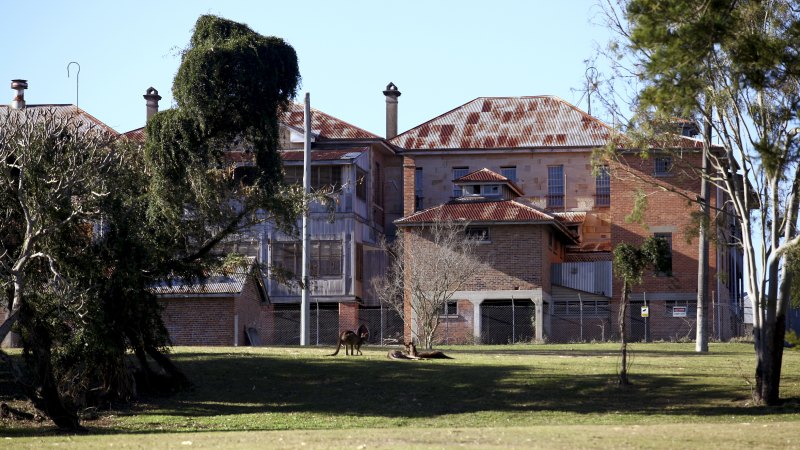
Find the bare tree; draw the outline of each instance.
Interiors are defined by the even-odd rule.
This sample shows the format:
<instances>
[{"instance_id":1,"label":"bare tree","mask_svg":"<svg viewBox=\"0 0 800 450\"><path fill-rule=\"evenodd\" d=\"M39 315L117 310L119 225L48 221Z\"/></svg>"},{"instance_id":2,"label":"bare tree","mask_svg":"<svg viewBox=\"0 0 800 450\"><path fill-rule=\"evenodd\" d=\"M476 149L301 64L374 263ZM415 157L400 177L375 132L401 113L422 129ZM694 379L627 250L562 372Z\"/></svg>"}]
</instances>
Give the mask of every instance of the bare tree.
<instances>
[{"instance_id":1,"label":"bare tree","mask_svg":"<svg viewBox=\"0 0 800 450\"><path fill-rule=\"evenodd\" d=\"M438 220L428 224L403 228L393 243L384 245L393 257L385 277L375 277L371 281L378 297L383 304L393 308L404 317L407 324L411 323L412 335L428 349L432 347L447 304L456 292L462 289L474 274L484 266L475 256L476 241L466 234L467 223L445 220Z\"/></svg>"}]
</instances>

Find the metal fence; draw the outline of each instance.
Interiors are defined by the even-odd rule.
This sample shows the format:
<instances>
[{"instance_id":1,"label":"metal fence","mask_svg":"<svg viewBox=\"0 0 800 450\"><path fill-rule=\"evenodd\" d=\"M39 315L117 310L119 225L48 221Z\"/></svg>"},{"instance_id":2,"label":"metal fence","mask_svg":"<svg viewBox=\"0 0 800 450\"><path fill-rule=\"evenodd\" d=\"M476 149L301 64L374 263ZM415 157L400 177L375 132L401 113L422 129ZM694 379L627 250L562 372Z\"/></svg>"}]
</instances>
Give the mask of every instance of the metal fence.
<instances>
[{"instance_id":1,"label":"metal fence","mask_svg":"<svg viewBox=\"0 0 800 450\"><path fill-rule=\"evenodd\" d=\"M391 345L403 342L403 319L396 311L386 308L373 308L363 307L358 310L358 322L367 326L370 332L367 343L374 345ZM337 345L340 329L340 320L338 304L312 303L310 309L310 345ZM273 327L274 331L271 336L263 336L261 345L298 345L300 341L300 305L287 305L275 307L273 314Z\"/></svg>"},{"instance_id":2,"label":"metal fence","mask_svg":"<svg viewBox=\"0 0 800 450\"><path fill-rule=\"evenodd\" d=\"M648 342L659 341L676 342L693 341L696 336L696 302L653 301L646 304L640 301L630 303L626 316L628 340L632 342ZM571 305L566 309L554 303L549 321L549 328L546 339L550 342L583 342L619 340L618 309L590 303L586 305ZM709 339L723 341L750 335L752 327L746 322L746 311L740 306L722 303L714 303L708 307L708 321Z\"/></svg>"},{"instance_id":3,"label":"metal fence","mask_svg":"<svg viewBox=\"0 0 800 450\"><path fill-rule=\"evenodd\" d=\"M517 301L500 304L487 304L481 305L481 327L479 340L481 344L504 344L526 342L532 342L535 337L535 307L531 301Z\"/></svg>"},{"instance_id":4,"label":"metal fence","mask_svg":"<svg viewBox=\"0 0 800 450\"><path fill-rule=\"evenodd\" d=\"M480 306L480 338L476 339L472 332L472 320L465 317L451 317L440 324L436 337L437 344L501 344L535 342L536 333L535 306L532 301L483 302ZM607 302L590 301L586 302L554 302L544 305L543 332L546 341L555 343L619 341L618 309ZM696 331L696 308L693 302L651 301L647 303L634 301L629 305L626 317L628 339L632 342L648 342L657 341L678 342L694 340ZM394 309L378 307L360 307L357 312L358 324L366 324L370 333L366 344L395 346L403 343L404 321ZM752 326L747 321L753 315L741 306L714 303L708 307L708 321L709 337L713 340L723 341L751 335ZM341 327L338 304L312 303L310 313L310 345L336 345ZM273 333L262 333L260 345L297 345L300 341L300 305L275 306L273 314Z\"/></svg>"}]
</instances>

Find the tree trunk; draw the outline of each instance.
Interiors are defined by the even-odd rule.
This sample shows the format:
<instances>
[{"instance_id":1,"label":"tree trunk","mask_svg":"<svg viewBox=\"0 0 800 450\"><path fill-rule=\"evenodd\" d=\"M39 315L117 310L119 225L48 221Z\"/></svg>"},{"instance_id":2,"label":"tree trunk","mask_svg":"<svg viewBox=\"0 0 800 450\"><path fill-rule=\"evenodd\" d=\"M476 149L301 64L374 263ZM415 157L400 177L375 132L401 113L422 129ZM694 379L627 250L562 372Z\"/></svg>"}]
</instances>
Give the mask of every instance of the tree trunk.
<instances>
[{"instance_id":1,"label":"tree trunk","mask_svg":"<svg viewBox=\"0 0 800 450\"><path fill-rule=\"evenodd\" d=\"M618 320L621 344L621 366L619 371L618 380L619 385L625 386L630 385L630 383L627 372L627 350L626 327L626 321L629 291L629 290L627 281L623 281L623 286Z\"/></svg>"},{"instance_id":2,"label":"tree trunk","mask_svg":"<svg viewBox=\"0 0 800 450\"><path fill-rule=\"evenodd\" d=\"M700 206L702 214L699 233L697 296L696 321L696 352L708 352L708 306L709 302L708 287L709 246L707 229L710 225L709 205L710 199L708 184L708 147L711 141L711 126L707 119L704 125L704 138L702 160L702 170L700 192Z\"/></svg>"}]
</instances>

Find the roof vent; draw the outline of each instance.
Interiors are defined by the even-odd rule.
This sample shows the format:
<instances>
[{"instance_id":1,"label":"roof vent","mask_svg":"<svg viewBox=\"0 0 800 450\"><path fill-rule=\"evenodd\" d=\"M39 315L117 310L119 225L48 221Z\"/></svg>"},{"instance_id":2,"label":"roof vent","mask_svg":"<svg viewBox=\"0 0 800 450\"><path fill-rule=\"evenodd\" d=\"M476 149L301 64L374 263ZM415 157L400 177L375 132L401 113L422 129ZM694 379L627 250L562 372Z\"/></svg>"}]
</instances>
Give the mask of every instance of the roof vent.
<instances>
[{"instance_id":1,"label":"roof vent","mask_svg":"<svg viewBox=\"0 0 800 450\"><path fill-rule=\"evenodd\" d=\"M15 79L11 81L11 88L17 91L15 96L13 100L10 105L12 109L24 109L26 106L24 95L24 91L28 88L27 80Z\"/></svg>"}]
</instances>

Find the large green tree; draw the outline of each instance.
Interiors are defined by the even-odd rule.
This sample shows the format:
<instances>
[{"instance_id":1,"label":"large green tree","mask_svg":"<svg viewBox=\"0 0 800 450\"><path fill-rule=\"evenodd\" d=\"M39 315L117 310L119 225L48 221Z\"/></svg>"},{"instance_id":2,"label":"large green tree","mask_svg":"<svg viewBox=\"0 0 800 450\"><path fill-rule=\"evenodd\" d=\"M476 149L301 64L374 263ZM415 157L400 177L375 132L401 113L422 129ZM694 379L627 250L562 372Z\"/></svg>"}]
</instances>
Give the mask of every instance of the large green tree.
<instances>
[{"instance_id":1,"label":"large green tree","mask_svg":"<svg viewBox=\"0 0 800 450\"><path fill-rule=\"evenodd\" d=\"M266 219L290 229L303 205L299 191L281 186L281 163L277 150L279 113L295 94L299 76L295 51L281 39L262 36L243 25L213 16L201 16L172 87L179 107L156 114L147 125L147 140L143 149L126 140L113 140L73 115L59 116L36 114L34 110L10 111L0 123L0 160L3 175L0 191L3 234L0 251L0 277L11 314L1 327L3 337L15 322L23 344L23 364L13 365L19 382L32 401L61 428L79 429L78 411L85 406L130 398L142 390L171 390L189 382L166 355L167 340L157 303L147 287L166 278L199 276L222 263L212 248L227 237ZM228 156L230 150L245 152L246 171ZM135 356L133 370L125 355L130 350Z\"/></svg>"},{"instance_id":2,"label":"large green tree","mask_svg":"<svg viewBox=\"0 0 800 450\"><path fill-rule=\"evenodd\" d=\"M719 214L727 214L727 220L741 228L742 233L729 236L727 244L739 246L744 252L745 286L754 308L754 337L757 357L755 400L768 404L778 403L786 315L791 291L792 271L787 269L787 256L800 240L797 233L800 175L798 155L798 108L800 101L800 3L786 0L711 0L696 2L677 0L621 0L608 2L612 24L622 38L623 62L633 76L637 94L633 100L641 125L654 115L700 118L717 139L720 150L707 153L708 173L698 170L694 173L725 192L728 203L717 206Z\"/></svg>"}]
</instances>

